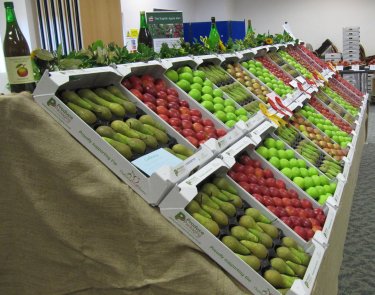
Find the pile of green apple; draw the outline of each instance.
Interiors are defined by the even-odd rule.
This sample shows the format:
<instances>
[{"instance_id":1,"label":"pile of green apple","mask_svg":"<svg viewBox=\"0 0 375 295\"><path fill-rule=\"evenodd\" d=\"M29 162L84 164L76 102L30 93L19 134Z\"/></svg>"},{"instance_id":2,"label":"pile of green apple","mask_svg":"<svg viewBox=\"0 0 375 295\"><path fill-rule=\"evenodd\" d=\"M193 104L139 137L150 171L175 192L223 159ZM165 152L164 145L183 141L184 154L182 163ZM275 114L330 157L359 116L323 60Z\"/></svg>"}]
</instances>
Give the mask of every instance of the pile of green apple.
<instances>
[{"instance_id":1,"label":"pile of green apple","mask_svg":"<svg viewBox=\"0 0 375 295\"><path fill-rule=\"evenodd\" d=\"M244 67L251 73L255 76L268 87L271 89L280 96L284 97L288 94L293 92L292 88L284 83L283 81L279 80L267 69L262 65L262 63L254 60L250 60L246 62L243 62L240 64Z\"/></svg>"},{"instance_id":2,"label":"pile of green apple","mask_svg":"<svg viewBox=\"0 0 375 295\"><path fill-rule=\"evenodd\" d=\"M200 103L203 107L209 111L217 118L230 128L234 126L239 120L248 121L247 111L243 108L238 107L233 99L225 99L223 96L223 90L216 88L210 80L206 79L205 72L198 70L193 70L187 65L176 70L168 70L165 74L168 78L174 82L182 89L186 92L195 100Z\"/></svg>"},{"instance_id":3,"label":"pile of green apple","mask_svg":"<svg viewBox=\"0 0 375 295\"><path fill-rule=\"evenodd\" d=\"M287 52L283 51L279 51L278 53L281 58L287 62L287 63L293 67L301 74L305 77L309 79L312 79L313 77L312 73L309 71L299 63L290 55Z\"/></svg>"},{"instance_id":4,"label":"pile of green apple","mask_svg":"<svg viewBox=\"0 0 375 295\"><path fill-rule=\"evenodd\" d=\"M271 163L276 168L310 196L318 201L322 205L326 202L327 198L334 194L336 187L336 182L330 182L328 178L323 175L319 175L319 171L313 167L308 167L306 161L302 159L298 159L294 151L290 149L286 149L284 142L280 140L276 140L271 137L269 137L264 140L263 144L256 149L256 152Z\"/></svg>"},{"instance_id":5,"label":"pile of green apple","mask_svg":"<svg viewBox=\"0 0 375 295\"><path fill-rule=\"evenodd\" d=\"M324 87L323 90L323 92L327 94L330 98L340 105L351 114L354 116L355 116L358 114L359 110L341 97L341 96L334 91L328 87Z\"/></svg>"},{"instance_id":6,"label":"pile of green apple","mask_svg":"<svg viewBox=\"0 0 375 295\"><path fill-rule=\"evenodd\" d=\"M340 130L340 128L332 123L330 120L326 119L323 115L319 113L312 107L306 104L298 113L303 116L316 126L320 130L323 132L334 141L339 144L343 149L352 141L352 137L345 132Z\"/></svg>"}]
</instances>

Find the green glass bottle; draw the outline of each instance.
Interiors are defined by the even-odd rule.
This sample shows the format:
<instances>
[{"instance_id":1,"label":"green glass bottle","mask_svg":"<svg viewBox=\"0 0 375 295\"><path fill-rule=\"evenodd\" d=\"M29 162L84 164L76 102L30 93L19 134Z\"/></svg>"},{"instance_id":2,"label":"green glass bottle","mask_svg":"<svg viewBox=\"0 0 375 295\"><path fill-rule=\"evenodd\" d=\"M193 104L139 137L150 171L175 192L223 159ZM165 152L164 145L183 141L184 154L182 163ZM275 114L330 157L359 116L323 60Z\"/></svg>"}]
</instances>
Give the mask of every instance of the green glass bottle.
<instances>
[{"instance_id":1,"label":"green glass bottle","mask_svg":"<svg viewBox=\"0 0 375 295\"><path fill-rule=\"evenodd\" d=\"M254 33L251 23L251 22L250 18L248 21L248 25L246 35L253 35Z\"/></svg>"},{"instance_id":2,"label":"green glass bottle","mask_svg":"<svg viewBox=\"0 0 375 295\"><path fill-rule=\"evenodd\" d=\"M151 48L153 48L153 39L149 30L146 20L146 16L144 11L141 11L140 14L140 29L138 37L138 44L143 44Z\"/></svg>"},{"instance_id":3,"label":"green glass bottle","mask_svg":"<svg viewBox=\"0 0 375 295\"><path fill-rule=\"evenodd\" d=\"M27 91L31 92L36 88L29 47L26 40L19 27L14 10L13 2L4 2L6 17L6 31L4 37L3 47L8 79L10 86L11 92L18 92Z\"/></svg>"},{"instance_id":4,"label":"green glass bottle","mask_svg":"<svg viewBox=\"0 0 375 295\"><path fill-rule=\"evenodd\" d=\"M220 36L218 31L216 25L215 17L211 17L211 28L210 33L208 39L208 43L211 50L216 51L218 50L220 40Z\"/></svg>"}]
</instances>

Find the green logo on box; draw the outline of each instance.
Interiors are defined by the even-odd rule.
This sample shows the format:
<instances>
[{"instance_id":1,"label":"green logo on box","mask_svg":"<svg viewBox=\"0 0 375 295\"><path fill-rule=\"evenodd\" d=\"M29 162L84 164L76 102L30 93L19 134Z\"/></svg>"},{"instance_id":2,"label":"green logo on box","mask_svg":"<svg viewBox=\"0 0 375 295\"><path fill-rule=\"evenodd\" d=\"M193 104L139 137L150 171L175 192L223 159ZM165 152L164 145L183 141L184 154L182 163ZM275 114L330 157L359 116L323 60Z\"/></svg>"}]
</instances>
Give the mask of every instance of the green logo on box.
<instances>
[{"instance_id":1,"label":"green logo on box","mask_svg":"<svg viewBox=\"0 0 375 295\"><path fill-rule=\"evenodd\" d=\"M48 107L49 106L56 107L56 100L54 98L50 98L47 102Z\"/></svg>"},{"instance_id":2,"label":"green logo on box","mask_svg":"<svg viewBox=\"0 0 375 295\"><path fill-rule=\"evenodd\" d=\"M175 217L176 221L177 220L185 221L186 217L185 216L182 212L179 212Z\"/></svg>"}]
</instances>

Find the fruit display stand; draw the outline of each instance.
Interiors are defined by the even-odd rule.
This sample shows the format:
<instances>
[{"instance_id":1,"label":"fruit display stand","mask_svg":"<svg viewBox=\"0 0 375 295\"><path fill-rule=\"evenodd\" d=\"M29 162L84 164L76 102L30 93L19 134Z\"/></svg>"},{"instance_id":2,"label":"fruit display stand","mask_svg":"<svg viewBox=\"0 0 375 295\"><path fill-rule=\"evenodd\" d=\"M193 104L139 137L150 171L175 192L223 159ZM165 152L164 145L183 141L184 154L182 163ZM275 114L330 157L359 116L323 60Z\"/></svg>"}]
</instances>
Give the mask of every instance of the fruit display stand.
<instances>
[{"instance_id":1,"label":"fruit display stand","mask_svg":"<svg viewBox=\"0 0 375 295\"><path fill-rule=\"evenodd\" d=\"M159 61L127 65L51 73L46 73L38 85L34 98L47 113L43 112L30 101L21 96L17 98L0 97L0 107L4 115L0 119L0 123L10 126L4 130L4 135L13 145L5 145L0 157L1 162L5 163L3 171L13 171L2 176L1 195L5 196L2 208L11 212L14 225L25 224L28 232L44 232L41 236L28 235L28 241L10 233L26 231L18 226L10 228L9 236L13 238L15 251L25 253L25 245L33 248L33 257L42 257L46 255L45 247L40 247L41 243L50 243L47 258L39 260L54 266L48 273L50 286L46 286L45 277L33 280L34 288L54 293L55 288L64 289L59 280L67 275L66 271L56 266L56 259L48 254L54 251L76 270L82 269L82 265L76 260L75 254L84 259L96 250L101 258L115 254L115 261L133 261L134 251L138 258L134 265L142 265L142 273L121 264L120 273L122 283L134 291L135 285L152 280L158 275L168 282L154 294L162 294L173 290L177 295L180 290L221 294L249 294L244 288L232 281L220 268L214 267L210 259L197 250L196 246L167 223L155 208L151 208L149 204L155 205L168 193L161 206L162 214L170 216L169 221L175 224L183 221L174 217L184 210L200 183L213 174L223 176L238 189L241 199L273 221L281 233L293 237L313 256L305 278L294 282L288 294L337 294L338 276L354 188L365 137L366 109L366 96L361 102L360 113L356 119L356 127L345 163L343 175L337 177L337 186L334 196L328 199L324 209L328 217L321 233L317 232L311 244L304 242L296 233L233 181L225 175L234 163L233 159L242 150L241 143L250 154L268 165L253 149L270 133L274 131L277 126L259 111L247 122L238 122L225 136L208 140L198 149L167 123L131 92L122 87L123 78L135 74L155 73L157 77L168 82L163 75L166 69ZM87 124L60 100L60 90L105 87L116 85L128 99L138 107L136 117L147 114L165 129L169 137L193 150L194 154L179 164L181 171L175 175L175 167L165 167L148 178L95 132L96 125ZM280 293L225 246L187 213L196 233L204 232L203 237L208 239L231 259L224 259L210 249L213 258L254 294L260 294L262 289L275 294ZM69 216L69 227L94 233L95 238L89 235L89 244L83 239L75 240L63 234L56 238L55 234L68 231L59 225L67 223L65 216ZM97 271L86 269L98 278L105 276L109 279L99 285L107 289L119 282L118 276L103 270L101 262ZM9 253L6 261L15 265L26 265L29 273L38 273L43 266L38 262L22 264L19 257ZM146 181L141 188L149 190L147 195L125 178L120 169L131 169L129 176L143 177ZM269 169L303 198L311 198L269 164ZM216 127L223 127L221 123L197 103L193 106L200 111L203 117L211 119ZM78 276L79 280L73 279L73 284L79 288L92 286L92 280ZM298 95L289 105L301 106L310 96ZM101 166L98 161L87 152L86 148L119 177L123 183ZM40 199L46 192L60 197L43 198L46 208L39 210ZM33 126L33 136L26 135L24 130L14 126ZM183 91L171 83L169 88L174 88L180 98L188 100ZM46 179L42 190L30 178ZM27 198L34 206L22 207L13 205L24 202L23 198ZM220 57L208 57L220 64L230 56ZM190 63L193 67L191 58L183 58L172 62ZM153 281L147 288L160 288L161 283ZM184 280L169 273L168 268L184 276ZM102 236L109 240L111 245L103 248ZM18 288L23 288L24 279L17 276ZM72 254L70 244L83 252ZM107 155L114 161L117 167L110 167ZM60 125L64 128L85 147L81 147ZM142 233L132 228L142 224ZM111 266L114 262L113 257L104 263ZM325 70L326 77L332 76L331 71ZM125 227L127 239L119 239L124 233ZM42 163L45 169L34 169ZM126 249L133 249L130 258ZM9 165L13 158L15 163L11 169ZM252 54L257 54L258 49L251 49ZM265 271L268 264L262 261ZM8 185L17 181L18 186ZM197 239L188 235L197 244ZM246 278L241 274L252 274ZM13 175L23 175L19 179ZM150 242L154 245L150 252ZM20 192L19 187L27 188Z\"/></svg>"},{"instance_id":2,"label":"fruit display stand","mask_svg":"<svg viewBox=\"0 0 375 295\"><path fill-rule=\"evenodd\" d=\"M184 161L179 160L180 163L173 167L162 167L150 176L145 174L127 159L112 147L105 141L101 137L93 128L97 128L96 121L91 127L87 124L77 115L59 98L58 93L67 89L72 90L82 88L102 87L112 85L118 85L120 90L124 88L121 85L122 76L117 71L110 67L105 68L101 68L60 72L45 73L34 94L35 101L70 133L74 137L99 159L121 179L129 185L150 204L157 205L160 201L174 184L188 175L193 170L198 168L203 164L209 161L213 155L208 143L203 147L198 150L193 146L182 136L147 109L147 107L133 99L138 109L137 113L149 114L153 119L164 127L170 137L173 138L175 143L182 144L197 152L195 154ZM131 100L131 95L126 96ZM164 146L160 144L158 148Z\"/></svg>"}]
</instances>

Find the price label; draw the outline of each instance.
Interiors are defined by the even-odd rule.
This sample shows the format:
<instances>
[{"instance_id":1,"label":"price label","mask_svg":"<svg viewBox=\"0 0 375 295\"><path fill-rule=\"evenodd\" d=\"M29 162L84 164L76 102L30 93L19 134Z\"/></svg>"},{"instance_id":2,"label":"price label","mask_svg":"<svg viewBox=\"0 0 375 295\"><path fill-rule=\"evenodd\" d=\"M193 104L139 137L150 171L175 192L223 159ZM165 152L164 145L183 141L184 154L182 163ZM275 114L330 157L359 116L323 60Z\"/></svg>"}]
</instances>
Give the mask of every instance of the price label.
<instances>
[{"instance_id":1,"label":"price label","mask_svg":"<svg viewBox=\"0 0 375 295\"><path fill-rule=\"evenodd\" d=\"M351 70L355 71L359 71L360 70L360 66L358 65L352 65L351 68Z\"/></svg>"},{"instance_id":2,"label":"price label","mask_svg":"<svg viewBox=\"0 0 375 295\"><path fill-rule=\"evenodd\" d=\"M247 127L247 130L250 131L252 130L262 122L265 120L265 116L261 113L257 113L254 117L250 118L246 123Z\"/></svg>"},{"instance_id":3,"label":"price label","mask_svg":"<svg viewBox=\"0 0 375 295\"><path fill-rule=\"evenodd\" d=\"M339 206L341 200L345 184L345 183L341 181L340 180L337 184L336 190L333 199L334 197L334 199Z\"/></svg>"},{"instance_id":4,"label":"price label","mask_svg":"<svg viewBox=\"0 0 375 295\"><path fill-rule=\"evenodd\" d=\"M296 80L303 84L307 83L306 82L306 81L302 76L298 76L297 78L296 76Z\"/></svg>"},{"instance_id":5,"label":"price label","mask_svg":"<svg viewBox=\"0 0 375 295\"><path fill-rule=\"evenodd\" d=\"M330 236L334 223L336 215L336 210L335 210L329 206L328 205L329 210L327 215L326 220L324 224L323 230L322 232L328 243L328 241Z\"/></svg>"},{"instance_id":6,"label":"price label","mask_svg":"<svg viewBox=\"0 0 375 295\"><path fill-rule=\"evenodd\" d=\"M256 136L260 136L268 131L269 128L273 126L268 122L266 122L268 121L264 122L255 129L251 134L254 134Z\"/></svg>"},{"instance_id":7,"label":"price label","mask_svg":"<svg viewBox=\"0 0 375 295\"><path fill-rule=\"evenodd\" d=\"M197 167L201 164L197 156L199 154L199 150L196 154L190 157L178 165L173 168L173 173L174 171L175 176L181 178Z\"/></svg>"},{"instance_id":8,"label":"price label","mask_svg":"<svg viewBox=\"0 0 375 295\"><path fill-rule=\"evenodd\" d=\"M337 66L336 65L336 70L339 71L343 71L344 67L341 65Z\"/></svg>"},{"instance_id":9,"label":"price label","mask_svg":"<svg viewBox=\"0 0 375 295\"><path fill-rule=\"evenodd\" d=\"M373 70L375 70L375 65L370 65L369 69L372 71Z\"/></svg>"},{"instance_id":10,"label":"price label","mask_svg":"<svg viewBox=\"0 0 375 295\"><path fill-rule=\"evenodd\" d=\"M298 86L298 82L296 80L293 80L289 83L293 88L297 88Z\"/></svg>"},{"instance_id":11,"label":"price label","mask_svg":"<svg viewBox=\"0 0 375 295\"><path fill-rule=\"evenodd\" d=\"M225 165L225 164L222 160L216 159L210 162L210 163L199 170L194 174L183 182L184 183L188 185L195 186L198 184L217 170L221 167Z\"/></svg>"},{"instance_id":12,"label":"price label","mask_svg":"<svg viewBox=\"0 0 375 295\"><path fill-rule=\"evenodd\" d=\"M228 149L225 152L226 155L234 157L235 156L250 145L254 143L253 142L249 137L246 136L234 144Z\"/></svg>"},{"instance_id":13,"label":"price label","mask_svg":"<svg viewBox=\"0 0 375 295\"><path fill-rule=\"evenodd\" d=\"M324 249L321 245L315 243L315 247L311 260L307 269L303 280L306 287L310 290L314 287L315 280L320 267L321 262L322 262L325 250Z\"/></svg>"},{"instance_id":14,"label":"price label","mask_svg":"<svg viewBox=\"0 0 375 295\"><path fill-rule=\"evenodd\" d=\"M234 128L224 136L218 139L218 144L221 149L225 149L227 147L239 138L242 134L239 129Z\"/></svg>"}]
</instances>

